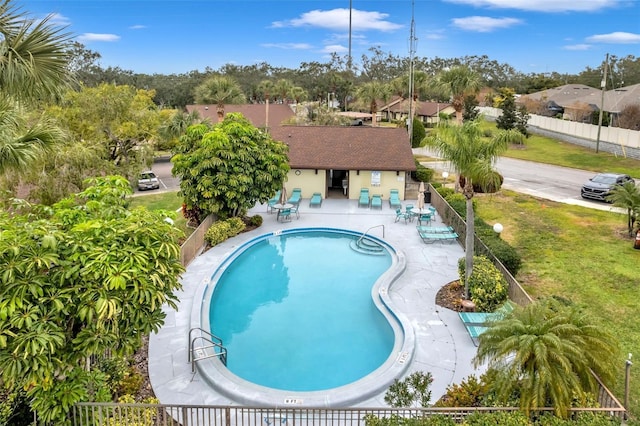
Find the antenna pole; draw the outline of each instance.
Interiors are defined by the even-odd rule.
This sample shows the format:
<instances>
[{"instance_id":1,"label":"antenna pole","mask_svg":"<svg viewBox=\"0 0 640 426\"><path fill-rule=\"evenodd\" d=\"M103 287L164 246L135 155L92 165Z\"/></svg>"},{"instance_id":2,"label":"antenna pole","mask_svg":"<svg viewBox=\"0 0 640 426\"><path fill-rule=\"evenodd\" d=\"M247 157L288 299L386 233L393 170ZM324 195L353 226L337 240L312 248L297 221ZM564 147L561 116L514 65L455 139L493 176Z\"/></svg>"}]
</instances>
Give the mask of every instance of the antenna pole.
<instances>
[{"instance_id":1,"label":"antenna pole","mask_svg":"<svg viewBox=\"0 0 640 426\"><path fill-rule=\"evenodd\" d=\"M599 151L599 147L601 130L603 118L604 96L605 96L608 61L609 55L607 52L604 65L604 71L603 78L601 82L601 98L599 115L598 124L597 136L596 145L596 153L600 152Z\"/></svg>"},{"instance_id":2,"label":"antenna pole","mask_svg":"<svg viewBox=\"0 0 640 426\"><path fill-rule=\"evenodd\" d=\"M412 13L410 33L410 45L409 82L409 116L407 125L409 134L410 145L413 146L413 110L414 86L414 57L416 49L415 27L414 14L414 0L412 0Z\"/></svg>"},{"instance_id":3,"label":"antenna pole","mask_svg":"<svg viewBox=\"0 0 640 426\"><path fill-rule=\"evenodd\" d=\"M352 0L350 0L349 3L349 41L348 56L348 60L347 67L350 72L352 65Z\"/></svg>"}]
</instances>

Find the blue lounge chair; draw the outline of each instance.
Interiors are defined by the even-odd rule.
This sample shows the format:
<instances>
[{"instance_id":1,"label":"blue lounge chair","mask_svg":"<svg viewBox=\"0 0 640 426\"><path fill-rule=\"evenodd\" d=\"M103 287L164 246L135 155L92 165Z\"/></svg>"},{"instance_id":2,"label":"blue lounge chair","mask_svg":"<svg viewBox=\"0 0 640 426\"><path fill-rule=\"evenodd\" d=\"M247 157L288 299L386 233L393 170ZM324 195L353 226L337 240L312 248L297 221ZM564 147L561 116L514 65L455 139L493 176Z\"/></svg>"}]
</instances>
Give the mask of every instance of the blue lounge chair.
<instances>
[{"instance_id":1,"label":"blue lounge chair","mask_svg":"<svg viewBox=\"0 0 640 426\"><path fill-rule=\"evenodd\" d=\"M272 213L273 211L273 205L277 204L279 201L281 192L279 189L274 196L270 199L268 200L267 205L267 211L268 213Z\"/></svg>"},{"instance_id":2,"label":"blue lounge chair","mask_svg":"<svg viewBox=\"0 0 640 426\"><path fill-rule=\"evenodd\" d=\"M450 226L429 226L419 225L416 227L418 231L426 234L431 233L450 233L454 232L454 229Z\"/></svg>"},{"instance_id":3,"label":"blue lounge chair","mask_svg":"<svg viewBox=\"0 0 640 426\"><path fill-rule=\"evenodd\" d=\"M297 205L299 204L302 198L301 188L294 188L290 197L287 202L291 204Z\"/></svg>"},{"instance_id":4,"label":"blue lounge chair","mask_svg":"<svg viewBox=\"0 0 640 426\"><path fill-rule=\"evenodd\" d=\"M389 203L391 208L400 208L401 206L401 201L399 197L399 191L396 189L391 189L390 192Z\"/></svg>"},{"instance_id":5,"label":"blue lounge chair","mask_svg":"<svg viewBox=\"0 0 640 426\"><path fill-rule=\"evenodd\" d=\"M371 208L377 208L382 209L382 196L380 195L373 195L371 199Z\"/></svg>"},{"instance_id":6,"label":"blue lounge chair","mask_svg":"<svg viewBox=\"0 0 640 426\"><path fill-rule=\"evenodd\" d=\"M486 331L491 321L496 321L501 319L513 311L514 307L510 301L508 301L495 311L490 313L482 312L460 312L458 313L474 344L478 347L478 337L485 331Z\"/></svg>"},{"instance_id":7,"label":"blue lounge chair","mask_svg":"<svg viewBox=\"0 0 640 426\"><path fill-rule=\"evenodd\" d=\"M360 192L360 195L358 205L360 207L364 206L365 207L369 207L370 201L368 188L362 188Z\"/></svg>"},{"instance_id":8,"label":"blue lounge chair","mask_svg":"<svg viewBox=\"0 0 640 426\"><path fill-rule=\"evenodd\" d=\"M317 192L313 194L310 200L310 207L321 207L322 201L322 197L321 193L317 193Z\"/></svg>"},{"instance_id":9,"label":"blue lounge chair","mask_svg":"<svg viewBox=\"0 0 640 426\"><path fill-rule=\"evenodd\" d=\"M454 232L446 233L431 233L418 231L420 236L424 242L428 244L433 243L437 241L444 242L453 242L458 238L458 234Z\"/></svg>"}]
</instances>

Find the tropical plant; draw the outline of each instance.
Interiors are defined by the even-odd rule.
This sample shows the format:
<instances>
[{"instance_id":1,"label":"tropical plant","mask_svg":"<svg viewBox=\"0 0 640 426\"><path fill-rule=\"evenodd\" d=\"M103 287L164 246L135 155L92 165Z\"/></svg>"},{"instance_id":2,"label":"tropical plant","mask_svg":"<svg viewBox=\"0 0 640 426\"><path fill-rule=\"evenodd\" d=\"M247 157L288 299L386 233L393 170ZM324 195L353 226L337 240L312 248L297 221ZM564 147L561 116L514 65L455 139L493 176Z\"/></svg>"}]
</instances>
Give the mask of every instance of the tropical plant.
<instances>
[{"instance_id":1,"label":"tropical plant","mask_svg":"<svg viewBox=\"0 0 640 426\"><path fill-rule=\"evenodd\" d=\"M388 86L378 81L369 81L358 87L356 95L360 101L367 104L372 117L372 126L377 126L378 101L384 98L388 98L389 92Z\"/></svg>"},{"instance_id":2,"label":"tropical plant","mask_svg":"<svg viewBox=\"0 0 640 426\"><path fill-rule=\"evenodd\" d=\"M0 174L10 170L22 172L40 155L49 152L52 146L63 138L60 131L45 120L27 124L24 111L21 107L30 103L57 97L66 89L72 80L67 70L67 64L70 57L66 48L71 36L63 32L62 28L51 24L54 15L49 15L37 23L28 18L27 14L14 6L12 0L2 0L0 6Z\"/></svg>"},{"instance_id":3,"label":"tropical plant","mask_svg":"<svg viewBox=\"0 0 640 426\"><path fill-rule=\"evenodd\" d=\"M14 5L12 0L1 0L0 5L0 58L0 93L2 98L9 98L24 101L36 101L61 95L72 80L66 69L71 58L68 46L71 40L71 34L63 32L64 28L52 24L55 15L51 14L37 22L29 18L26 13Z\"/></svg>"},{"instance_id":4,"label":"tropical plant","mask_svg":"<svg viewBox=\"0 0 640 426\"><path fill-rule=\"evenodd\" d=\"M626 209L627 215L627 228L629 236L634 236L635 224L640 216L640 188L636 185L634 181L629 181L621 185L614 186L606 198L607 201L613 203L614 206Z\"/></svg>"},{"instance_id":5,"label":"tropical plant","mask_svg":"<svg viewBox=\"0 0 640 426\"><path fill-rule=\"evenodd\" d=\"M458 66L442 72L438 75L437 81L437 85L447 92L451 97L451 102L456 114L456 119L459 124L462 123L462 113L464 106L464 101L465 97L471 94L475 94L479 91L481 84L479 75L466 66Z\"/></svg>"},{"instance_id":6,"label":"tropical plant","mask_svg":"<svg viewBox=\"0 0 640 426\"><path fill-rule=\"evenodd\" d=\"M510 131L499 132L496 136L488 140L482 137L482 133L478 121L465 122L460 126L443 123L434 129L425 140L428 145L434 147L439 154L450 163L459 177L464 179L464 184L462 192L466 200L466 234L465 243L466 261L465 272L467 280L473 269L474 241L474 213L472 200L474 195L473 184L477 180L481 185L499 187L499 182L492 181L491 177L495 177L493 166L499 155L507 149L509 141L516 137L522 137L518 132ZM465 297L469 297L468 279L465 283Z\"/></svg>"},{"instance_id":7,"label":"tropical plant","mask_svg":"<svg viewBox=\"0 0 640 426\"><path fill-rule=\"evenodd\" d=\"M173 173L180 178L180 194L183 198L187 210L196 208L204 215L215 213L222 218L241 216L258 202L265 203L281 188L289 170L287 152L289 148L285 144L274 140L267 134L254 127L249 121L240 114L234 113L227 116L224 121L213 126L202 124L190 127L175 149L177 153L173 158Z\"/></svg>"},{"instance_id":8,"label":"tropical plant","mask_svg":"<svg viewBox=\"0 0 640 426\"><path fill-rule=\"evenodd\" d=\"M131 193L129 182L124 178L111 176L90 180L86 190L49 207L16 202L11 213L0 211L0 371L3 384L8 388L25 388L30 405L44 423L63 424L69 407L80 401L105 400L106 377L98 371L84 371L91 357L104 355L107 350L115 356L131 354L140 347L142 336L158 329L164 322L163 304L175 307L180 274L184 271L180 261L178 240L183 234L165 219L176 216L174 212L152 211L142 208L126 210L127 195Z\"/></svg>"},{"instance_id":9,"label":"tropical plant","mask_svg":"<svg viewBox=\"0 0 640 426\"><path fill-rule=\"evenodd\" d=\"M245 95L243 94L239 85L235 80L227 76L216 75L208 78L195 88L194 94L196 103L201 104L215 104L217 109L218 123L224 119L224 108L225 104L240 104L245 102Z\"/></svg>"},{"instance_id":10,"label":"tropical plant","mask_svg":"<svg viewBox=\"0 0 640 426\"><path fill-rule=\"evenodd\" d=\"M430 386L434 379L429 371L425 373L418 371L411 374L402 380L395 379L385 394L384 399L386 403L395 408L403 408L417 406L425 408L428 407L431 397L431 393Z\"/></svg>"},{"instance_id":11,"label":"tropical plant","mask_svg":"<svg viewBox=\"0 0 640 426\"><path fill-rule=\"evenodd\" d=\"M528 413L537 408L552 405L559 417L566 418L573 401L586 402L591 394L596 393L598 385L594 373L606 384L611 383L615 376L615 364L610 361L618 355L618 344L613 335L576 307L564 305L554 299L550 298L517 308L508 316L501 320L493 321L488 329L480 335L478 352L474 360L477 366L485 363L496 372L490 386L500 400L505 401L518 394L521 409Z\"/></svg>"},{"instance_id":12,"label":"tropical plant","mask_svg":"<svg viewBox=\"0 0 640 426\"><path fill-rule=\"evenodd\" d=\"M474 269L472 275L468 278L469 282L467 284L464 271L465 265L465 259L461 258L458 263L458 268L460 279L464 285L469 287L469 297L474 303L477 309L481 312L491 312L495 310L507 300L508 296L508 285L502 274L489 259L484 256L474 256Z\"/></svg>"},{"instance_id":13,"label":"tropical plant","mask_svg":"<svg viewBox=\"0 0 640 426\"><path fill-rule=\"evenodd\" d=\"M265 127L269 130L269 105L271 97L275 94L275 86L273 82L269 80L264 80L258 85L258 90L263 96L265 100Z\"/></svg>"}]
</instances>

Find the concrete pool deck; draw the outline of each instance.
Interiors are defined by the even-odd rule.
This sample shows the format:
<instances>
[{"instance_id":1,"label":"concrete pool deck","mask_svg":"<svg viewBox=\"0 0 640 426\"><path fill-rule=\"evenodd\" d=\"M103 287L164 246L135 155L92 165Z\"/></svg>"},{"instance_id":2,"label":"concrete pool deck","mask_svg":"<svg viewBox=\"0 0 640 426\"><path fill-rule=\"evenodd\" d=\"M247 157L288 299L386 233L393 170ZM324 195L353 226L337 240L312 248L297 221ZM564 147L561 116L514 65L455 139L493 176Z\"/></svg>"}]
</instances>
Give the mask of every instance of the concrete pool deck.
<instances>
[{"instance_id":1,"label":"concrete pool deck","mask_svg":"<svg viewBox=\"0 0 640 426\"><path fill-rule=\"evenodd\" d=\"M309 199L303 199L300 205L300 218L286 223L276 222L276 214L266 214L266 206L258 205L248 214L261 214L264 219L263 226L253 231L244 233L210 249L195 259L188 267L181 280L183 288L179 293L178 311L165 306L166 317L164 326L157 333L150 335L148 359L150 380L156 396L162 404L191 405L247 405L231 399L211 388L198 372L192 374L188 356L188 339L194 296L203 282L208 282L218 265L243 243L260 235L283 229L318 227L340 228L363 232L372 227L370 234L382 238L405 256L406 269L390 288L388 294L395 307L409 320L415 335L415 350L405 375L417 371L430 372L434 380L431 386L432 404L443 395L448 386L462 381L470 375L480 375L485 368L474 369L472 359L476 353L476 349L457 312L435 305L436 294L441 287L458 278L457 265L464 252L459 243L436 242L432 244L425 244L416 231L416 223L395 222L395 210L389 207L388 201L384 201L382 209L358 208L357 200L335 199L324 199L321 207L309 207ZM352 407L386 407L383 392L350 405ZM304 392L292 392L288 401L282 401L281 406L293 403L304 406ZM331 390L327 390L327 406L331 406ZM434 226L442 225L439 215ZM362 395L368 391L363 388Z\"/></svg>"}]
</instances>

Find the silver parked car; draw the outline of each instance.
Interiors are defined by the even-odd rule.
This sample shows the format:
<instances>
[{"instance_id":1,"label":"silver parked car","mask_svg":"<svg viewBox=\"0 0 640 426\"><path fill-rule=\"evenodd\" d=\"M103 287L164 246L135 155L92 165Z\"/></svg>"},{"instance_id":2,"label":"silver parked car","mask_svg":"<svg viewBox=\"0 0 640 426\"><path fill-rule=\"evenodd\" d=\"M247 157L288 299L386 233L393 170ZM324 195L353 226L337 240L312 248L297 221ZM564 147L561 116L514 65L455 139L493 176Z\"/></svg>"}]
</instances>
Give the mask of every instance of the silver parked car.
<instances>
[{"instance_id":1,"label":"silver parked car","mask_svg":"<svg viewBox=\"0 0 640 426\"><path fill-rule=\"evenodd\" d=\"M144 171L139 175L138 182L138 188L140 191L150 189L159 189L160 185L159 180L153 171Z\"/></svg>"},{"instance_id":2,"label":"silver parked car","mask_svg":"<svg viewBox=\"0 0 640 426\"><path fill-rule=\"evenodd\" d=\"M581 191L581 197L602 201L607 201L606 197L609 195L611 190L616 186L622 185L628 181L635 182L628 174L608 173L599 173L592 178L583 185Z\"/></svg>"}]
</instances>

